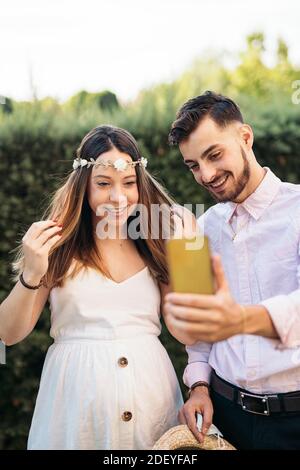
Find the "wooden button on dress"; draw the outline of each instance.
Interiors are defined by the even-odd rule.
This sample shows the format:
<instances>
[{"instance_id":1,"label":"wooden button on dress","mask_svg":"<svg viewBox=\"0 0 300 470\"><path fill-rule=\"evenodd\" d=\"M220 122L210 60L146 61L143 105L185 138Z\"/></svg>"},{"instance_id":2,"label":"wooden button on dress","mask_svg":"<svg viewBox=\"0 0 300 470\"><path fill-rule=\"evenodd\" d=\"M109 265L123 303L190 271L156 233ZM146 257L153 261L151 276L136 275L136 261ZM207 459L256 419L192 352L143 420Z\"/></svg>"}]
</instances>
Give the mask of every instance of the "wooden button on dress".
<instances>
[{"instance_id":1,"label":"wooden button on dress","mask_svg":"<svg viewBox=\"0 0 300 470\"><path fill-rule=\"evenodd\" d=\"M128 411L127 411L123 413L122 416L122 420L125 421L130 421L132 418L132 413Z\"/></svg>"},{"instance_id":2,"label":"wooden button on dress","mask_svg":"<svg viewBox=\"0 0 300 470\"><path fill-rule=\"evenodd\" d=\"M127 358L123 357L121 357L118 361L119 366L121 367L125 367L128 365L128 361Z\"/></svg>"}]
</instances>

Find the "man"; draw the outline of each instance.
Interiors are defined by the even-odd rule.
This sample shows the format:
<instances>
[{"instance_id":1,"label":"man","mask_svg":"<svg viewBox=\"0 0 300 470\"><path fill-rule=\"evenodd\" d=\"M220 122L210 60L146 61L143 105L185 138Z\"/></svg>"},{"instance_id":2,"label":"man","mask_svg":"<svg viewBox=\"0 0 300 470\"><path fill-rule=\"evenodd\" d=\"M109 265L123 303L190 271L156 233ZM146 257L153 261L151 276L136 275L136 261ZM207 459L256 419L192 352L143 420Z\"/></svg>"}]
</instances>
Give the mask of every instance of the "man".
<instances>
[{"instance_id":1,"label":"man","mask_svg":"<svg viewBox=\"0 0 300 470\"><path fill-rule=\"evenodd\" d=\"M211 296L171 293L166 296L165 309L174 330L188 338L187 350L189 358L183 381L190 389L190 398L180 412L180 421L187 424L201 442L210 425L214 414L214 423L231 443L241 449L300 449L300 190L300 186L280 181L269 168L263 167L257 162L253 150L253 133L251 127L245 123L238 107L231 99L211 92L207 92L183 104L169 134L169 143L178 145L185 163L192 172L197 183L207 189L218 203L212 207L198 220L209 238L212 251L220 256L214 256L213 263L216 281L216 294ZM196 412L203 414L202 433L196 431Z\"/></svg>"}]
</instances>

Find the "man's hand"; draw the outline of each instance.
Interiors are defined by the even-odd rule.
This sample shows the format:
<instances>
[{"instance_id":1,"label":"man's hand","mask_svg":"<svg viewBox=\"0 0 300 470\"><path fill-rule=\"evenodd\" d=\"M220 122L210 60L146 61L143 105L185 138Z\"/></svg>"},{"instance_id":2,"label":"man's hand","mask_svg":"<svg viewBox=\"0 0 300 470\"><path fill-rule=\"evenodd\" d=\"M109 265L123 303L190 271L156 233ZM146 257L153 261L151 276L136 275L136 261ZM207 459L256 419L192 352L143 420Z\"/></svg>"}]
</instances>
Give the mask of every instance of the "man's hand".
<instances>
[{"instance_id":1,"label":"man's hand","mask_svg":"<svg viewBox=\"0 0 300 470\"><path fill-rule=\"evenodd\" d=\"M235 302L232 296L227 282L225 276L220 257L214 255L212 259L216 286L216 291L215 295L186 294L174 293L170 293L166 295L164 309L168 316L168 320L171 327L176 330L183 331L191 338L191 344L198 341L215 342L220 341L232 336L243 332L244 320L244 313L241 306Z\"/></svg>"},{"instance_id":2,"label":"man's hand","mask_svg":"<svg viewBox=\"0 0 300 470\"><path fill-rule=\"evenodd\" d=\"M199 386L192 390L190 397L180 410L178 416L180 424L187 424L189 428L200 443L203 443L204 438L211 424L212 424L213 408L212 404L207 387L203 386ZM201 432L199 432L196 424L197 422L197 413L202 414L203 419Z\"/></svg>"}]
</instances>

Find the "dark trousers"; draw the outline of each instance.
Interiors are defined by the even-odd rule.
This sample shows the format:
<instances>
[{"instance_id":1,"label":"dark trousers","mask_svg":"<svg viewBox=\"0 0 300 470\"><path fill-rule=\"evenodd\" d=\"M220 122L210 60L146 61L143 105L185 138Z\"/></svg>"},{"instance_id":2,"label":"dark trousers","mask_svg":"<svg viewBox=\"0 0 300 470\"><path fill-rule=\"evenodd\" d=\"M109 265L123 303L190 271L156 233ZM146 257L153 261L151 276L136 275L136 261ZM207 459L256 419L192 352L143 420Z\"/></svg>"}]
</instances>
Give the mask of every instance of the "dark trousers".
<instances>
[{"instance_id":1,"label":"dark trousers","mask_svg":"<svg viewBox=\"0 0 300 470\"><path fill-rule=\"evenodd\" d=\"M229 441L235 448L244 450L255 449L278 449L287 450L296 449L300 450L300 412L286 413L278 413L267 416L253 414L243 410L240 405L234 403L212 390L211 394L214 410L213 422L219 429L222 433L225 439Z\"/></svg>"}]
</instances>

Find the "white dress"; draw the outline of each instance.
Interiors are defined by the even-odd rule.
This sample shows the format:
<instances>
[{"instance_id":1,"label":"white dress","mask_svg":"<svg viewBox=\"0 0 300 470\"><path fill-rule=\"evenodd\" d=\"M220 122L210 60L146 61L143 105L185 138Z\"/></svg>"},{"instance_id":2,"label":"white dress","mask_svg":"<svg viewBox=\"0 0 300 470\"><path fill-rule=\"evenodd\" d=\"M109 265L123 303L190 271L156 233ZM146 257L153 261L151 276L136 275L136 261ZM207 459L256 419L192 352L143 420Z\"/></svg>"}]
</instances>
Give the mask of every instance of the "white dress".
<instances>
[{"instance_id":1,"label":"white dress","mask_svg":"<svg viewBox=\"0 0 300 470\"><path fill-rule=\"evenodd\" d=\"M168 355L158 338L161 331L160 316L160 292L147 267L121 283L108 279L92 268L82 271L72 279L67 279L63 288L55 287L50 292L51 325L50 336L55 339L47 352L41 377L40 385L28 439L27 449L151 449L155 441L169 428L178 424L177 413L183 402L176 375Z\"/></svg>"}]
</instances>

